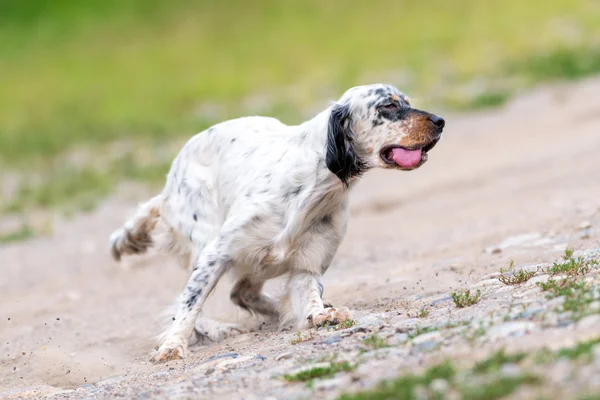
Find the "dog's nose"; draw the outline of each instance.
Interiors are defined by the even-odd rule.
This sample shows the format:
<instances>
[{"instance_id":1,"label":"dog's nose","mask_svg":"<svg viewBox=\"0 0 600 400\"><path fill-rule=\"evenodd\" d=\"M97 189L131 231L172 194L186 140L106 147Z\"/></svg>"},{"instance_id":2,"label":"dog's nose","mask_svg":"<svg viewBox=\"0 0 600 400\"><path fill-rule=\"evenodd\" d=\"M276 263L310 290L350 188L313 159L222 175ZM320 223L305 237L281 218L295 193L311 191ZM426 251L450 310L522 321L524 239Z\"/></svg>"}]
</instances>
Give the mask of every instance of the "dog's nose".
<instances>
[{"instance_id":1,"label":"dog's nose","mask_svg":"<svg viewBox=\"0 0 600 400\"><path fill-rule=\"evenodd\" d=\"M433 123L433 124L437 126L438 128L443 129L445 125L445 121L443 118L436 115L431 114L429 118Z\"/></svg>"}]
</instances>

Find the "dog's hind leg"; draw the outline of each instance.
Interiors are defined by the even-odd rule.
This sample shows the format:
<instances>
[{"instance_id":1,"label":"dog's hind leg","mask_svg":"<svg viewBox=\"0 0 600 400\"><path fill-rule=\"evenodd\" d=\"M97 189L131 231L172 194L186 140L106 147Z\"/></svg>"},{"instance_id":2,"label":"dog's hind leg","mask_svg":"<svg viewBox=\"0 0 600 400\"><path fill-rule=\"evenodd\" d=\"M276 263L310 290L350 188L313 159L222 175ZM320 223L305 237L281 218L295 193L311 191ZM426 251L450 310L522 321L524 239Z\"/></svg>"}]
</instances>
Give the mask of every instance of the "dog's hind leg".
<instances>
[{"instance_id":1,"label":"dog's hind leg","mask_svg":"<svg viewBox=\"0 0 600 400\"><path fill-rule=\"evenodd\" d=\"M255 312L274 319L277 319L279 314L274 300L262 290L264 283L263 281L258 282L254 282L250 279L246 277L238 280L234 285L231 291L230 297L233 303L244 309L253 313Z\"/></svg>"},{"instance_id":2,"label":"dog's hind leg","mask_svg":"<svg viewBox=\"0 0 600 400\"><path fill-rule=\"evenodd\" d=\"M124 226L113 233L110 238L112 255L115 260L119 261L123 254L140 254L146 252L153 244L151 233L154 229L160 217L160 213L163 202L163 195L158 195L140 206L134 216L126 222Z\"/></svg>"}]
</instances>

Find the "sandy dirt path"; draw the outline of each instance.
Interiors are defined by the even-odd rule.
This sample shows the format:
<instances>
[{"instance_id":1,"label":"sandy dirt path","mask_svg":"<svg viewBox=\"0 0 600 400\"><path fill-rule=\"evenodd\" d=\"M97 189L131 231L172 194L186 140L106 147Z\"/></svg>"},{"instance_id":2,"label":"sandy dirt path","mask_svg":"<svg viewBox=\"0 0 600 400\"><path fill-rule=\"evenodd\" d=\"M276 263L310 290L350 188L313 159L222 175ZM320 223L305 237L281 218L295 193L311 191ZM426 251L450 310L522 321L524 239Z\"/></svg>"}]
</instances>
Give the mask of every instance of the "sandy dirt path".
<instances>
[{"instance_id":1,"label":"sandy dirt path","mask_svg":"<svg viewBox=\"0 0 600 400\"><path fill-rule=\"evenodd\" d=\"M412 173L373 171L354 190L349 231L325 280L325 299L336 305L347 305L359 320L379 313L416 310L427 300L445 296L449 291L477 283L513 260L521 264L555 260L567 246L576 249L600 249L600 79L592 79L577 84L548 87L519 98L500 110L478 114L446 115L447 127L442 142L431 152L428 164ZM210 357L235 352L243 358L256 353L274 365L276 356L290 349L289 334L270 331L247 334L222 343L194 347L186 361L157 366L147 363L159 327L156 319L183 286L187 274L166 258L148 256L127 260L123 266L113 263L108 254L107 237L135 209L135 203L118 197L106 202L94 213L56 224L53 236L0 247L0 397L54 395L67 397L110 396L97 389L110 380L128 395L147 393L186 380L180 376L193 376ZM217 398L251 397L252 393L277 393L283 383L248 383L246 392L224 382L218 391L196 393ZM207 305L208 313L237 321L246 315L229 304L226 282L221 284ZM484 251L520 234L530 234L499 252ZM589 222L592 227L585 236L579 233L578 225ZM493 301L480 306L494 308ZM326 398L336 391L320 393ZM269 289L278 290L277 281Z\"/></svg>"}]
</instances>

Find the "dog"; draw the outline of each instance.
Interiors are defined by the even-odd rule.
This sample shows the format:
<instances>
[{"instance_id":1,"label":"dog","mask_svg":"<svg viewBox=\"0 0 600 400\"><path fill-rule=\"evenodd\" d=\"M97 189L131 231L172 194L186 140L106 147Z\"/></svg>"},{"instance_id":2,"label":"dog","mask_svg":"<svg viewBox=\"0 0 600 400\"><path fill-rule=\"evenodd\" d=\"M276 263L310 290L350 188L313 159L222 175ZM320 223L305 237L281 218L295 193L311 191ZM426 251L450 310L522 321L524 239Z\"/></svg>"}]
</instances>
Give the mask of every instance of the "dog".
<instances>
[{"instance_id":1,"label":"dog","mask_svg":"<svg viewBox=\"0 0 600 400\"><path fill-rule=\"evenodd\" d=\"M112 254L118 261L122 255L143 253L151 247L177 256L182 264L191 270L187 284L177 300L175 314L163 334L151 360L157 362L184 358L205 301L219 280L226 272L233 274L235 281L230 297L235 304L248 311L279 320L282 324L291 323L298 328L340 323L351 318L348 308L324 307L322 277L329 267L346 231L350 190L364 173L373 168L409 171L418 168L427 161L429 152L440 139L446 122L441 117L412 107L407 96L391 85L376 84L354 87L345 92L339 100L313 118L297 126L287 126L275 118L252 116L221 122L194 136L186 143L173 161L162 193L140 206L136 214L111 236ZM287 274L285 296L277 302L263 291L264 281ZM222 338L242 331L235 326L218 324L214 335Z\"/></svg>"}]
</instances>

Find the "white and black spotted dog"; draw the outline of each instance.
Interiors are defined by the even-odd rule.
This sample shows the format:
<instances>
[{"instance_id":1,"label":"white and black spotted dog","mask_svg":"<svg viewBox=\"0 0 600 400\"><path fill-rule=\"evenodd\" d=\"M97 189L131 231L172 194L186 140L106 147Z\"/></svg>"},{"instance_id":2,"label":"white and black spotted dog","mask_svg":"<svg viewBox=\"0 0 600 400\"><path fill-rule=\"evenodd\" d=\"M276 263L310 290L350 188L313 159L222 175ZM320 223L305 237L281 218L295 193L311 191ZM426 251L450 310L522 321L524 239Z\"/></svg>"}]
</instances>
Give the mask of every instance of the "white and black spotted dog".
<instances>
[{"instance_id":1,"label":"white and black spotted dog","mask_svg":"<svg viewBox=\"0 0 600 400\"><path fill-rule=\"evenodd\" d=\"M348 198L350 189L364 172L376 167L400 170L414 170L427 161L428 153L440 139L446 121L440 117L411 107L407 97L393 86L377 84L351 88L338 101L312 119L297 126L287 126L276 119L264 117L246 117L220 123L190 139L173 161L163 192L139 207L136 215L111 237L113 255L118 261L122 254L144 253L150 246L177 255L185 266L191 268L191 275L177 302L177 309L169 328L164 332L153 358L155 362L183 358L196 327L211 337L222 337L239 331L233 324L218 324L199 317L204 303L219 279L229 270L237 280L231 292L231 301L247 310L278 319L284 324L292 322L296 328L339 323L351 317L347 308L325 307L322 301L323 288L322 277L330 265L345 233L348 217ZM265 281L285 274L287 278L285 298L277 302L262 291Z\"/></svg>"}]
</instances>

